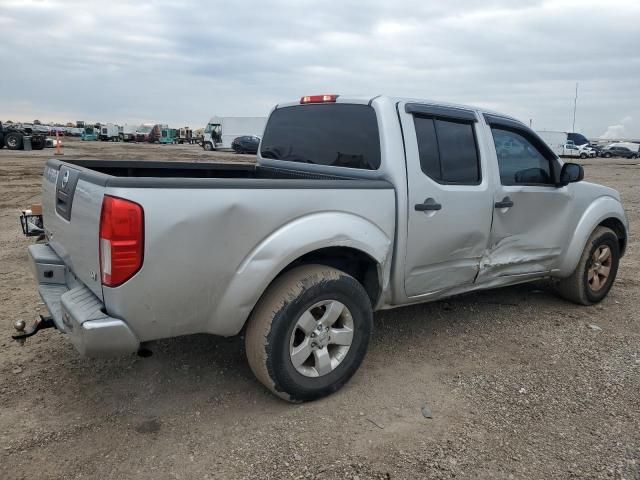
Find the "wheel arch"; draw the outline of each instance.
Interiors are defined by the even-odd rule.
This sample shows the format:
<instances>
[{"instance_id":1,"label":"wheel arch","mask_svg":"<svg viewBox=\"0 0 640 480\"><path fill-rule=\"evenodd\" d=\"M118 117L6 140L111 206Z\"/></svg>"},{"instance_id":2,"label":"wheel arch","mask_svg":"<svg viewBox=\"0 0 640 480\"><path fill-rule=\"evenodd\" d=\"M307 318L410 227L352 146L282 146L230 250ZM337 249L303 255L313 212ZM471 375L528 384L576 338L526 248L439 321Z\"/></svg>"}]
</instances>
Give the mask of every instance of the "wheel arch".
<instances>
[{"instance_id":1,"label":"wheel arch","mask_svg":"<svg viewBox=\"0 0 640 480\"><path fill-rule=\"evenodd\" d=\"M598 226L602 226L607 227L614 231L618 239L619 246L620 252L620 256L623 256L626 250L627 242L627 230L623 222L619 218L615 217L609 217L599 223Z\"/></svg>"},{"instance_id":2,"label":"wheel arch","mask_svg":"<svg viewBox=\"0 0 640 480\"><path fill-rule=\"evenodd\" d=\"M228 336L234 335L241 331L252 310L267 289L277 277L294 267L306 264L322 264L343 270L361 282L372 302L374 308L382 301L389 284L393 240L376 225L362 217L344 212L325 212L303 216L282 226L258 244L242 261L222 296L208 327L210 332Z\"/></svg>"},{"instance_id":3,"label":"wheel arch","mask_svg":"<svg viewBox=\"0 0 640 480\"><path fill-rule=\"evenodd\" d=\"M337 247L328 247L315 250L303 255L286 266L282 271L277 274L275 279L293 268L303 265L317 264L332 267L345 272L356 279L364 288L371 302L372 306L375 306L381 298L383 281L382 282L381 273L378 268L380 263L368 254L355 248L344 246Z\"/></svg>"},{"instance_id":4,"label":"wheel arch","mask_svg":"<svg viewBox=\"0 0 640 480\"><path fill-rule=\"evenodd\" d=\"M571 275L579 261L588 239L592 232L599 226L604 226L612 229L618 237L619 241L621 254L623 254L626 248L627 238L627 221L621 203L615 198L608 196L602 196L595 200L585 211L579 221L572 237L566 250L558 271L557 276L564 277Z\"/></svg>"}]
</instances>

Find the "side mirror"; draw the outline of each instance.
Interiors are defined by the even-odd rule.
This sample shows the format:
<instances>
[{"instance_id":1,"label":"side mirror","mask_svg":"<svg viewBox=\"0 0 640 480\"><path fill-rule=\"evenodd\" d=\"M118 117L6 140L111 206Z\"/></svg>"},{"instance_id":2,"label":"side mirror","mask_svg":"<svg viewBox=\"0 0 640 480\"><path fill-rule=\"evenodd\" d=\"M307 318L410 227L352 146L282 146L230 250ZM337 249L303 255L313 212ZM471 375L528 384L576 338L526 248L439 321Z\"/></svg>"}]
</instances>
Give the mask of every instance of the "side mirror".
<instances>
[{"instance_id":1,"label":"side mirror","mask_svg":"<svg viewBox=\"0 0 640 480\"><path fill-rule=\"evenodd\" d=\"M560 178L560 185L562 186L566 185L570 183L578 182L584 179L584 170L582 166L578 164L572 163L565 163L561 169Z\"/></svg>"}]
</instances>

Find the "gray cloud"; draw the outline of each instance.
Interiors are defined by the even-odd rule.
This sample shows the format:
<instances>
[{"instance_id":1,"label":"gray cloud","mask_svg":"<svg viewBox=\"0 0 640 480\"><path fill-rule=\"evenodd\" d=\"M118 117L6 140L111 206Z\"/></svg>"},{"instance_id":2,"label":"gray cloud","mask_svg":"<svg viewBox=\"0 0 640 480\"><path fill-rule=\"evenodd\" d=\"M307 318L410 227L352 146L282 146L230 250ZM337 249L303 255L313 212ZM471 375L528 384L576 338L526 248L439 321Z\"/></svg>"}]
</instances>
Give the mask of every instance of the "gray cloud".
<instances>
[{"instance_id":1,"label":"gray cloud","mask_svg":"<svg viewBox=\"0 0 640 480\"><path fill-rule=\"evenodd\" d=\"M0 91L0 118L69 120L78 119L125 122L160 121L175 124L202 125L210 115L263 115L277 102L316 92L388 94L475 104L506 112L545 129L571 129L575 81L580 82L576 129L594 137L604 133L609 126L623 125L626 135L640 137L640 126L635 122L620 123L623 117L637 117L640 101L638 79L640 75L640 4L635 1L486 1L458 0L445 2L407 1L320 2L307 0L245 1L230 2L116 1L97 3L73 0L0 0L0 61L3 87Z\"/></svg>"}]
</instances>

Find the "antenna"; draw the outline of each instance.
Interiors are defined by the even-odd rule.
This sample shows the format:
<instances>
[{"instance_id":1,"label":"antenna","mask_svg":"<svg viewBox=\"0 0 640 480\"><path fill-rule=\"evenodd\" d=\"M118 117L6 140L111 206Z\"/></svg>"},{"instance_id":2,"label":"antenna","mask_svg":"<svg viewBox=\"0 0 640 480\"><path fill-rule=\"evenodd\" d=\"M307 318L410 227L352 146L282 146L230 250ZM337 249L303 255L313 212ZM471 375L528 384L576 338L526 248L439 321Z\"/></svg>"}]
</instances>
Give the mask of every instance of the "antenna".
<instances>
[{"instance_id":1,"label":"antenna","mask_svg":"<svg viewBox=\"0 0 640 480\"><path fill-rule=\"evenodd\" d=\"M573 123L572 132L575 133L575 126L576 112L578 93L578 82L576 82L575 94L574 101L573 121Z\"/></svg>"}]
</instances>

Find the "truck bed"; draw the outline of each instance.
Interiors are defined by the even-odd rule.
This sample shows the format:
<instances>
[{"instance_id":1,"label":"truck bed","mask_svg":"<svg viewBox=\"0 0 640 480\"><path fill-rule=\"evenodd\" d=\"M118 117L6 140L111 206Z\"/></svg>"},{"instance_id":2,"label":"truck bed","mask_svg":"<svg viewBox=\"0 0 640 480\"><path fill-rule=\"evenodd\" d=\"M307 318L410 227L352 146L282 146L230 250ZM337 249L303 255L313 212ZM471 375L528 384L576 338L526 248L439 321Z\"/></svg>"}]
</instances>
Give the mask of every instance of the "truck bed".
<instances>
[{"instance_id":1,"label":"truck bed","mask_svg":"<svg viewBox=\"0 0 640 480\"><path fill-rule=\"evenodd\" d=\"M253 188L393 188L389 181L365 179L353 176L339 176L313 173L247 164L233 163L198 163L176 162L84 160L68 160L63 163L82 168L81 178L96 184L107 187L168 188L232 188L236 187ZM61 163L57 158L48 161L48 166L58 169Z\"/></svg>"},{"instance_id":2,"label":"truck bed","mask_svg":"<svg viewBox=\"0 0 640 480\"><path fill-rule=\"evenodd\" d=\"M395 224L395 189L389 181L377 179L327 175L246 164L87 160L63 161L51 158L46 165L43 184L43 205L44 227L49 245L64 265L66 286L81 284L100 300L111 317L125 319L140 341L199 332L232 335L236 333L272 276L301 255L330 245L373 250L371 256L389 257L393 243ZM138 203L144 210L144 261L140 270L122 286L103 287L100 277L100 222L103 199L107 195Z\"/></svg>"}]
</instances>

